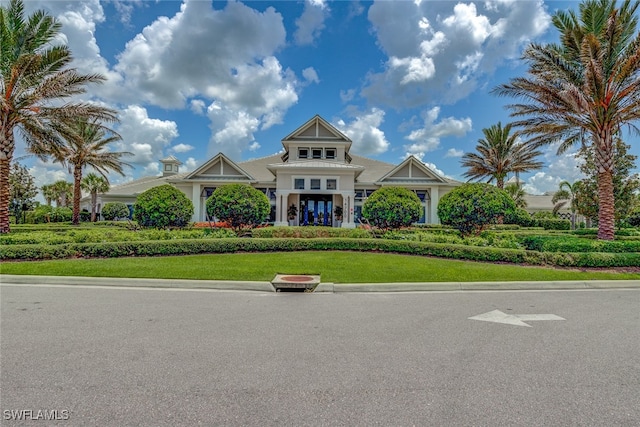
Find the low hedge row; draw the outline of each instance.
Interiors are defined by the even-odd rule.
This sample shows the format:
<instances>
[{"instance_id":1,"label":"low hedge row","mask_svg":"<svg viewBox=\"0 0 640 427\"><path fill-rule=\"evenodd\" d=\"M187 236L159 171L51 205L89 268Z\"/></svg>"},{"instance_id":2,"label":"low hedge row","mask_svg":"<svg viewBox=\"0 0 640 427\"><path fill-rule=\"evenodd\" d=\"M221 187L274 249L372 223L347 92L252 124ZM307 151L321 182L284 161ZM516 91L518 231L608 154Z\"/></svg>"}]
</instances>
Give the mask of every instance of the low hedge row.
<instances>
[{"instance_id":1,"label":"low hedge row","mask_svg":"<svg viewBox=\"0 0 640 427\"><path fill-rule=\"evenodd\" d=\"M546 252L595 252L618 253L625 253L640 252L640 240L620 240L610 241L590 239L582 237L566 236L541 236L531 235L529 236L521 236L521 241L526 250L530 250Z\"/></svg>"},{"instance_id":2,"label":"low hedge row","mask_svg":"<svg viewBox=\"0 0 640 427\"><path fill-rule=\"evenodd\" d=\"M312 250L376 251L465 260L573 267L619 267L640 266L640 253L566 253L529 251L517 249L505 249L396 240L344 238L294 239L221 239L198 239L162 241L139 241L100 243L76 243L57 245L13 245L0 247L0 260L34 260L79 257L103 257L148 256L213 253L250 252L278 252Z\"/></svg>"}]
</instances>

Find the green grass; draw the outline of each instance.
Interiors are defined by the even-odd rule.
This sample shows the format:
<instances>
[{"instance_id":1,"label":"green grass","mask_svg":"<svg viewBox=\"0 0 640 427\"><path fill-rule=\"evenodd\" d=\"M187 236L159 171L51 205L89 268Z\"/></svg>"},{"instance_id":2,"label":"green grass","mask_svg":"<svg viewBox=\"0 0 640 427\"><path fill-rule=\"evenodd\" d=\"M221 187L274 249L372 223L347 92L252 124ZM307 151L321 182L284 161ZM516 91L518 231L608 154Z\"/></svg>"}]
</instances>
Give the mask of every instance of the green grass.
<instances>
[{"instance_id":1,"label":"green grass","mask_svg":"<svg viewBox=\"0 0 640 427\"><path fill-rule=\"evenodd\" d=\"M163 278L227 280L270 281L277 273L298 274L321 274L322 282L345 283L427 282L522 281L640 279L640 273L601 271L585 271L452 260L392 254L341 252L321 252L269 253L251 253L105 259L83 259L23 262L3 262L0 266L1 274L143 278Z\"/></svg>"}]
</instances>

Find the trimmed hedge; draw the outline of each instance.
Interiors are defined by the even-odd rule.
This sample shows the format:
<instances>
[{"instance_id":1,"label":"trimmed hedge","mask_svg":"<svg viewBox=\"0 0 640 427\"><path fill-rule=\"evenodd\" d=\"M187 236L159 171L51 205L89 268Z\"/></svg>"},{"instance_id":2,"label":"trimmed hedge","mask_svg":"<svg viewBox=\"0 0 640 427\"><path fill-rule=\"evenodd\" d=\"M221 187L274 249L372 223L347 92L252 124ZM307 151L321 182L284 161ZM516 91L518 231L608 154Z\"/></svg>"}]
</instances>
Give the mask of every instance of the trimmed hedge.
<instances>
[{"instance_id":1,"label":"trimmed hedge","mask_svg":"<svg viewBox=\"0 0 640 427\"><path fill-rule=\"evenodd\" d=\"M31 260L79 257L159 256L164 255L245 252L275 252L319 250L362 251L376 251L426 256L443 257L453 259L538 265L551 265L569 267L619 267L640 266L640 253L568 253L529 251L517 249L505 249L395 240L346 238L286 239L229 239L198 239L162 241L139 241L100 243L74 243L58 245L5 245L0 248L0 260Z\"/></svg>"},{"instance_id":2,"label":"trimmed hedge","mask_svg":"<svg viewBox=\"0 0 640 427\"><path fill-rule=\"evenodd\" d=\"M330 227L316 227L300 226L298 227L287 226L283 227L271 227L257 228L252 230L252 236L256 238L324 238L333 237L356 238L366 238L371 236L371 232L361 228L350 229Z\"/></svg>"},{"instance_id":3,"label":"trimmed hedge","mask_svg":"<svg viewBox=\"0 0 640 427\"><path fill-rule=\"evenodd\" d=\"M521 241L525 248L529 250L548 252L590 252L623 253L640 252L640 240L622 240L610 241L581 238L569 236L542 236L530 235L521 237Z\"/></svg>"}]
</instances>

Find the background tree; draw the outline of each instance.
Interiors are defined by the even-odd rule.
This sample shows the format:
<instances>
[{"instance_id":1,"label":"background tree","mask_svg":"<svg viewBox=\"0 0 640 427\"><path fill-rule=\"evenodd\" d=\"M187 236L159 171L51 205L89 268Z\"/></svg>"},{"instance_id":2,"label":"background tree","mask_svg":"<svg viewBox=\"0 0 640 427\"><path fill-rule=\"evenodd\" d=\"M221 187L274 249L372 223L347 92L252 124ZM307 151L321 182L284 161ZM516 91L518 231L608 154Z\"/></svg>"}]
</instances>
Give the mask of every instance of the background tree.
<instances>
[{"instance_id":1,"label":"background tree","mask_svg":"<svg viewBox=\"0 0 640 427\"><path fill-rule=\"evenodd\" d=\"M373 225L383 229L396 229L417 222L424 213L424 210L419 198L413 191L400 187L382 187L369 196L363 205L362 212L363 216Z\"/></svg>"},{"instance_id":2,"label":"background tree","mask_svg":"<svg viewBox=\"0 0 640 427\"><path fill-rule=\"evenodd\" d=\"M0 6L0 233L10 232L9 217L9 174L15 148L15 133L19 132L28 149L35 143L53 148L62 144L58 131L71 121L80 118L96 118L107 121L114 120L116 116L115 111L90 103L67 99L84 93L88 84L102 82L105 78L98 74L80 74L73 68L68 67L72 60L71 51L61 42L65 39L60 36L61 24L41 9L25 18L23 2L19 0L11 0L9 4Z\"/></svg>"},{"instance_id":3,"label":"background tree","mask_svg":"<svg viewBox=\"0 0 640 427\"><path fill-rule=\"evenodd\" d=\"M98 193L104 193L108 191L110 187L109 183L106 177L100 176L94 173L90 173L82 179L81 184L81 188L86 191L90 194L91 202L91 222L96 222L97 197Z\"/></svg>"},{"instance_id":4,"label":"background tree","mask_svg":"<svg viewBox=\"0 0 640 427\"><path fill-rule=\"evenodd\" d=\"M630 173L635 167L636 156L628 153L629 146L622 139L617 138L613 147L613 158L612 179L615 202L614 207L614 215L615 223L619 226L621 222L630 212L634 206L635 194L640 187L640 180L637 174ZM581 181L583 194L578 205L579 209L585 211L593 218L597 218L599 204L598 183L598 171L593 151L585 147L577 154L585 160L580 166L581 172L587 177Z\"/></svg>"},{"instance_id":5,"label":"background tree","mask_svg":"<svg viewBox=\"0 0 640 427\"><path fill-rule=\"evenodd\" d=\"M133 218L142 226L147 227L163 228L172 227L184 227L190 222L194 211L193 203L179 190L169 184L164 184L147 190L139 195L134 206Z\"/></svg>"},{"instance_id":6,"label":"background tree","mask_svg":"<svg viewBox=\"0 0 640 427\"><path fill-rule=\"evenodd\" d=\"M560 33L560 44L530 44L522 56L528 65L528 76L512 79L510 83L499 86L496 90L498 94L523 99L521 103L510 105L512 115L521 119L513 124L522 128L521 133L536 145L548 144L563 141L558 150L560 154L576 143L584 143L592 153L596 165L599 203L598 216L598 238L610 240L614 239L615 203L613 178L615 136L625 124L630 131L640 133L635 123L640 117L640 38L637 32L637 12L640 2L624 1L618 9L615 0L587 0L579 5L579 15L572 11L558 11L551 20Z\"/></svg>"},{"instance_id":7,"label":"background tree","mask_svg":"<svg viewBox=\"0 0 640 427\"><path fill-rule=\"evenodd\" d=\"M63 130L64 143L51 152L55 161L67 166L73 175L73 210L72 223L77 226L80 221L80 208L82 173L83 169L90 165L104 177L110 171L114 171L124 176L123 166L128 164L122 161L121 157L132 154L127 152L112 152L107 150L109 144L122 138L95 120L89 121L79 119ZM39 154L45 154L49 151L47 146L41 147L35 143L32 150Z\"/></svg>"},{"instance_id":8,"label":"background tree","mask_svg":"<svg viewBox=\"0 0 640 427\"><path fill-rule=\"evenodd\" d=\"M68 207L69 201L71 200L73 192L73 184L68 182L64 180L59 180L52 184L51 185L51 194L53 194L56 203L56 207Z\"/></svg>"},{"instance_id":9,"label":"background tree","mask_svg":"<svg viewBox=\"0 0 640 427\"><path fill-rule=\"evenodd\" d=\"M237 232L244 228L249 228L254 227L262 223L269 217L270 211L270 202L265 194L249 185L243 184L229 184L217 188L207 200L206 203L207 214L227 223Z\"/></svg>"},{"instance_id":10,"label":"background tree","mask_svg":"<svg viewBox=\"0 0 640 427\"><path fill-rule=\"evenodd\" d=\"M511 183L506 185L504 189L510 196L513 200L517 208L527 208L527 202L525 198L526 193L518 183Z\"/></svg>"},{"instance_id":11,"label":"background tree","mask_svg":"<svg viewBox=\"0 0 640 427\"><path fill-rule=\"evenodd\" d=\"M542 153L533 149L525 143L519 143L515 134L511 134L512 125L508 124L503 128L499 121L497 124L483 130L484 138L478 140L475 153L465 153L461 159L462 165L468 169L463 175L471 180L479 181L488 178L487 182L495 181L498 188L503 189L505 179L509 173L518 173L531 171L542 168L542 163L534 159Z\"/></svg>"},{"instance_id":12,"label":"background tree","mask_svg":"<svg viewBox=\"0 0 640 427\"><path fill-rule=\"evenodd\" d=\"M572 184L567 181L562 181L559 185L559 190L555 192L552 198L552 203L554 203L553 212L555 215L563 208L568 205L571 213L571 229L575 231L576 225L576 213L578 209L575 194L580 184L576 183Z\"/></svg>"},{"instance_id":13,"label":"background tree","mask_svg":"<svg viewBox=\"0 0 640 427\"><path fill-rule=\"evenodd\" d=\"M129 209L125 203L119 202L108 202L103 206L102 211L102 215L105 220L110 221L124 219L129 218L130 214Z\"/></svg>"},{"instance_id":14,"label":"background tree","mask_svg":"<svg viewBox=\"0 0 640 427\"><path fill-rule=\"evenodd\" d=\"M46 184L48 185L43 185L41 188L41 192L44 198L47 205L51 207L52 201L56 200L57 194L53 185L54 184Z\"/></svg>"},{"instance_id":15,"label":"background tree","mask_svg":"<svg viewBox=\"0 0 640 427\"><path fill-rule=\"evenodd\" d=\"M34 179L27 168L15 162L12 166L11 173L9 177L10 191L11 196L10 205L17 224L20 223L24 211L31 209L34 199L37 194L37 187L35 186Z\"/></svg>"},{"instance_id":16,"label":"background tree","mask_svg":"<svg viewBox=\"0 0 640 427\"><path fill-rule=\"evenodd\" d=\"M510 218L516 216L516 207L514 202L506 192L492 185L484 183L469 183L458 187L447 193L440 199L437 210L439 218L443 224L452 226L460 231L463 236L473 234L477 235L489 226L497 223L499 217Z\"/></svg>"}]
</instances>

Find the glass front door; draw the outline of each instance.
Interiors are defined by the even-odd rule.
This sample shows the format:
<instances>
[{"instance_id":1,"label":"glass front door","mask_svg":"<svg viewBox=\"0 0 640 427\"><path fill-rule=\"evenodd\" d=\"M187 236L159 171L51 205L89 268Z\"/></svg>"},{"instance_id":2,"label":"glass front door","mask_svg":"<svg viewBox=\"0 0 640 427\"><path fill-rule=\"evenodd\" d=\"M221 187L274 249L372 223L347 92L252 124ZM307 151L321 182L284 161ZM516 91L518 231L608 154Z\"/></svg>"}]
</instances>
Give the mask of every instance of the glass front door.
<instances>
[{"instance_id":1,"label":"glass front door","mask_svg":"<svg viewBox=\"0 0 640 427\"><path fill-rule=\"evenodd\" d=\"M332 217L333 206L332 196L320 195L301 195L300 198L301 203L300 208L300 214L299 223L302 225L333 226Z\"/></svg>"}]
</instances>

